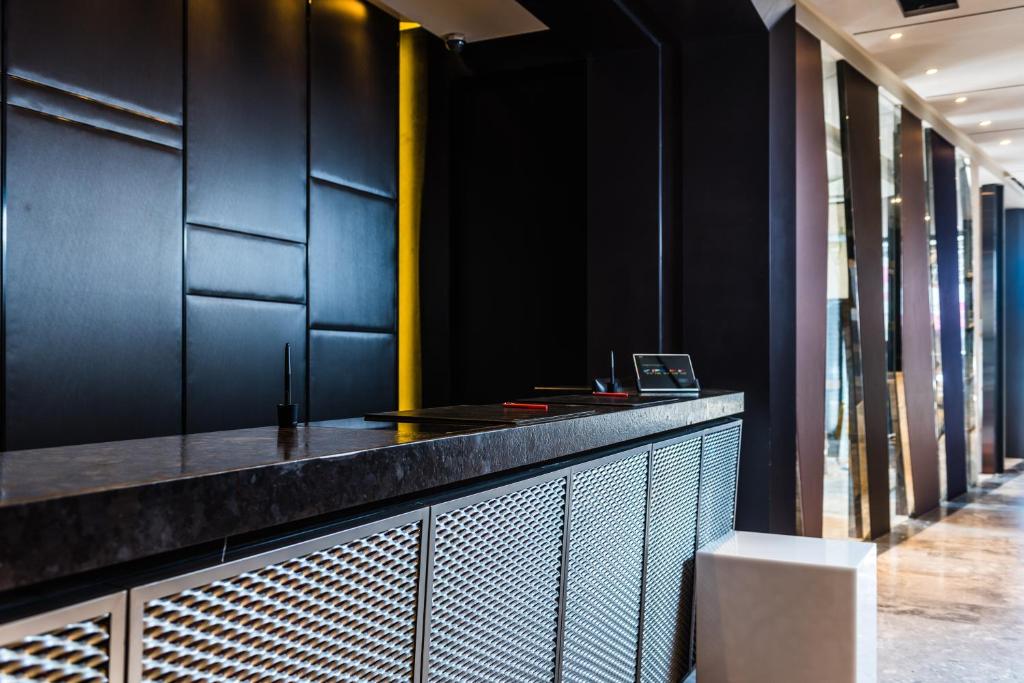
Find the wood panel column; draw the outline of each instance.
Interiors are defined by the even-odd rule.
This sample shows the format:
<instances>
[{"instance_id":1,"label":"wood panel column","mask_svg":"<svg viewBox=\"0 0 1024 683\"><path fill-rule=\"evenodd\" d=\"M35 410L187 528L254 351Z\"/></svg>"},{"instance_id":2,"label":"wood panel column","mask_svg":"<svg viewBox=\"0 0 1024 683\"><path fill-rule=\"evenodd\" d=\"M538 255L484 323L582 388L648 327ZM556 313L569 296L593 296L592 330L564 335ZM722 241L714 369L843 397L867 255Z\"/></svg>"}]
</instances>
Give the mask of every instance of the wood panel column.
<instances>
[{"instance_id":1,"label":"wood panel column","mask_svg":"<svg viewBox=\"0 0 1024 683\"><path fill-rule=\"evenodd\" d=\"M802 27L796 26L796 298L796 429L798 492L798 531L803 535L820 537L822 533L824 459L824 418L828 243L828 185L822 61L820 41Z\"/></svg>"},{"instance_id":2,"label":"wood panel column","mask_svg":"<svg viewBox=\"0 0 1024 683\"><path fill-rule=\"evenodd\" d=\"M965 414L962 345L961 340L959 255L957 239L957 214L956 159L954 146L935 132L930 135L933 193L933 217L935 227L938 268L939 308L941 331L941 352L943 376L943 408L945 431L947 498L952 499L967 491Z\"/></svg>"},{"instance_id":3,"label":"wood panel column","mask_svg":"<svg viewBox=\"0 0 1024 683\"><path fill-rule=\"evenodd\" d=\"M856 265L851 277L851 292L856 301L857 317L851 324L857 328L852 336L855 368L859 363L861 374L859 396L855 387L855 400L863 405L862 460L866 470L861 476L861 496L867 495L868 503L865 530L868 538L877 538L889 531L888 396L884 308L881 209L881 177L878 88L844 60L837 64L842 122L842 142L846 203L847 230L852 232L852 257Z\"/></svg>"},{"instance_id":4,"label":"wood panel column","mask_svg":"<svg viewBox=\"0 0 1024 683\"><path fill-rule=\"evenodd\" d=\"M906 410L906 444L910 447L903 449L909 508L911 514L918 517L939 505L938 454L935 429L935 400L933 388L932 325L929 292L930 283L927 203L924 174L922 121L903 107L900 126L901 244L901 272L903 309L901 326L903 387Z\"/></svg>"},{"instance_id":5,"label":"wood panel column","mask_svg":"<svg viewBox=\"0 0 1024 683\"><path fill-rule=\"evenodd\" d=\"M1005 213L1005 248L1004 252L1005 274L1004 342L1006 347L1004 373L1005 401L1005 414L1015 418L1005 422L1005 447L1007 457L1020 458L1024 452L1024 421L1017 416L1024 415L1024 356L1018 351L1024 348L1024 209L1007 209Z\"/></svg>"},{"instance_id":6,"label":"wood panel column","mask_svg":"<svg viewBox=\"0 0 1024 683\"><path fill-rule=\"evenodd\" d=\"M1004 470L1004 439L1005 435L1004 388L1004 275L1004 210L1003 185L989 184L981 187L982 265L982 333L983 355L982 382L982 467L984 473L998 473Z\"/></svg>"}]
</instances>

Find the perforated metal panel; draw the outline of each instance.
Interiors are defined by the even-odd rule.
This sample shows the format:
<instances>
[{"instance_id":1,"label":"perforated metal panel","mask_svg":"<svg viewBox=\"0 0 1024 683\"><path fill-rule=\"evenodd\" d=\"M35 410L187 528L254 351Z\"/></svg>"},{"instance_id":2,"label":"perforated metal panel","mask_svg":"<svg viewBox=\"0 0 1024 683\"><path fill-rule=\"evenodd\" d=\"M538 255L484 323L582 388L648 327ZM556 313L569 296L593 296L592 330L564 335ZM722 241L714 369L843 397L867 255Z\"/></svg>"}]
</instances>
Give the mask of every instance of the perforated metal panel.
<instances>
[{"instance_id":1,"label":"perforated metal panel","mask_svg":"<svg viewBox=\"0 0 1024 683\"><path fill-rule=\"evenodd\" d=\"M0 625L0 680L4 683L54 682L69 683L99 683L122 680L124 646L124 595L118 594L65 608L10 624Z\"/></svg>"},{"instance_id":2,"label":"perforated metal panel","mask_svg":"<svg viewBox=\"0 0 1024 683\"><path fill-rule=\"evenodd\" d=\"M564 529L566 482L562 477L448 510L435 507L427 663L428 681L546 683L554 681Z\"/></svg>"},{"instance_id":3,"label":"perforated metal panel","mask_svg":"<svg viewBox=\"0 0 1024 683\"><path fill-rule=\"evenodd\" d=\"M570 505L570 524L565 616L561 668L563 681L568 683L631 682L635 680L642 584L647 488L648 451L642 451L623 459L574 474Z\"/></svg>"},{"instance_id":4,"label":"perforated metal panel","mask_svg":"<svg viewBox=\"0 0 1024 683\"><path fill-rule=\"evenodd\" d=\"M414 521L222 578L143 601L141 679L149 681L388 681L410 683L414 674L422 522ZM252 566L259 558L238 563Z\"/></svg>"},{"instance_id":5,"label":"perforated metal panel","mask_svg":"<svg viewBox=\"0 0 1024 683\"><path fill-rule=\"evenodd\" d=\"M66 681L99 682L108 680L109 644L108 617L101 617L93 620L75 623L46 633L29 636L19 641L0 646L0 681L8 682L35 681Z\"/></svg>"},{"instance_id":6,"label":"perforated metal panel","mask_svg":"<svg viewBox=\"0 0 1024 683\"><path fill-rule=\"evenodd\" d=\"M736 425L719 431L709 433L704 436L701 460L700 503L698 518L698 548L719 538L733 529L734 521L738 460L740 449L740 425Z\"/></svg>"},{"instance_id":7,"label":"perforated metal panel","mask_svg":"<svg viewBox=\"0 0 1024 683\"><path fill-rule=\"evenodd\" d=\"M678 683L690 666L690 642L701 443L699 435L688 439L655 449L651 460L647 570L643 614L643 625L640 676L641 683Z\"/></svg>"}]
</instances>

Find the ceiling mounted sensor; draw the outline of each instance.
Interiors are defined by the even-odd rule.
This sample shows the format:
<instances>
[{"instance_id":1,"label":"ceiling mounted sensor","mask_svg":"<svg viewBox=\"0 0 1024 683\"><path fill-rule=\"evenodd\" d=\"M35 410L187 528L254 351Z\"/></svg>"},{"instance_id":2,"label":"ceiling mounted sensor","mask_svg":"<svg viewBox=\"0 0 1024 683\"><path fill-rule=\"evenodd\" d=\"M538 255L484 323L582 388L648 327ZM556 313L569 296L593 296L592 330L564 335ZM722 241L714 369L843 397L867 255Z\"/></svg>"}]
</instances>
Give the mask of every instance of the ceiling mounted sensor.
<instances>
[{"instance_id":1,"label":"ceiling mounted sensor","mask_svg":"<svg viewBox=\"0 0 1024 683\"><path fill-rule=\"evenodd\" d=\"M957 0L897 0L905 17L912 17L929 13L955 9L959 8L959 4Z\"/></svg>"}]
</instances>

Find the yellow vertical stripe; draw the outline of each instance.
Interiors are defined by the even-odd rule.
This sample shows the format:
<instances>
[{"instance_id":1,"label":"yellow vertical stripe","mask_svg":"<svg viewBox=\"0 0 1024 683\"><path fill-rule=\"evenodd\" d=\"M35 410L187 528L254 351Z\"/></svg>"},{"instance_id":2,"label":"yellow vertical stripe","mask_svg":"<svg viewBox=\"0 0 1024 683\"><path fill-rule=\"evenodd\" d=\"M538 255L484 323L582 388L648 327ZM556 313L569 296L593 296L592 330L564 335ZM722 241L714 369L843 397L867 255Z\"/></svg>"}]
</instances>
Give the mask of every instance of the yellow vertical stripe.
<instances>
[{"instance_id":1,"label":"yellow vertical stripe","mask_svg":"<svg viewBox=\"0 0 1024 683\"><path fill-rule=\"evenodd\" d=\"M421 342L419 270L420 218L421 212L425 149L426 107L426 72L422 30L401 30L400 37L399 96L398 281L398 407L403 410L421 407L422 399Z\"/></svg>"}]
</instances>

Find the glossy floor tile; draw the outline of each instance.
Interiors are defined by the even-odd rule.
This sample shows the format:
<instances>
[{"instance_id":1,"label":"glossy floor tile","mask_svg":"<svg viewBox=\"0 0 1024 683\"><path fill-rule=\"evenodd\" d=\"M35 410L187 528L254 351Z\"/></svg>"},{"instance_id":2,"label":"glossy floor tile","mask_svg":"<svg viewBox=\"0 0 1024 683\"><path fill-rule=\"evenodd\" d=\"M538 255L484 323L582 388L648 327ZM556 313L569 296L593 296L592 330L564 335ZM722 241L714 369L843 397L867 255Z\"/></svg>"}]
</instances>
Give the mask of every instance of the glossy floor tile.
<instances>
[{"instance_id":1,"label":"glossy floor tile","mask_svg":"<svg viewBox=\"0 0 1024 683\"><path fill-rule=\"evenodd\" d=\"M982 484L965 496L921 518L905 522L878 542L879 681L890 683L946 681L1024 681L1024 479L1021 461L1011 461L1014 470L982 480Z\"/></svg>"}]
</instances>

